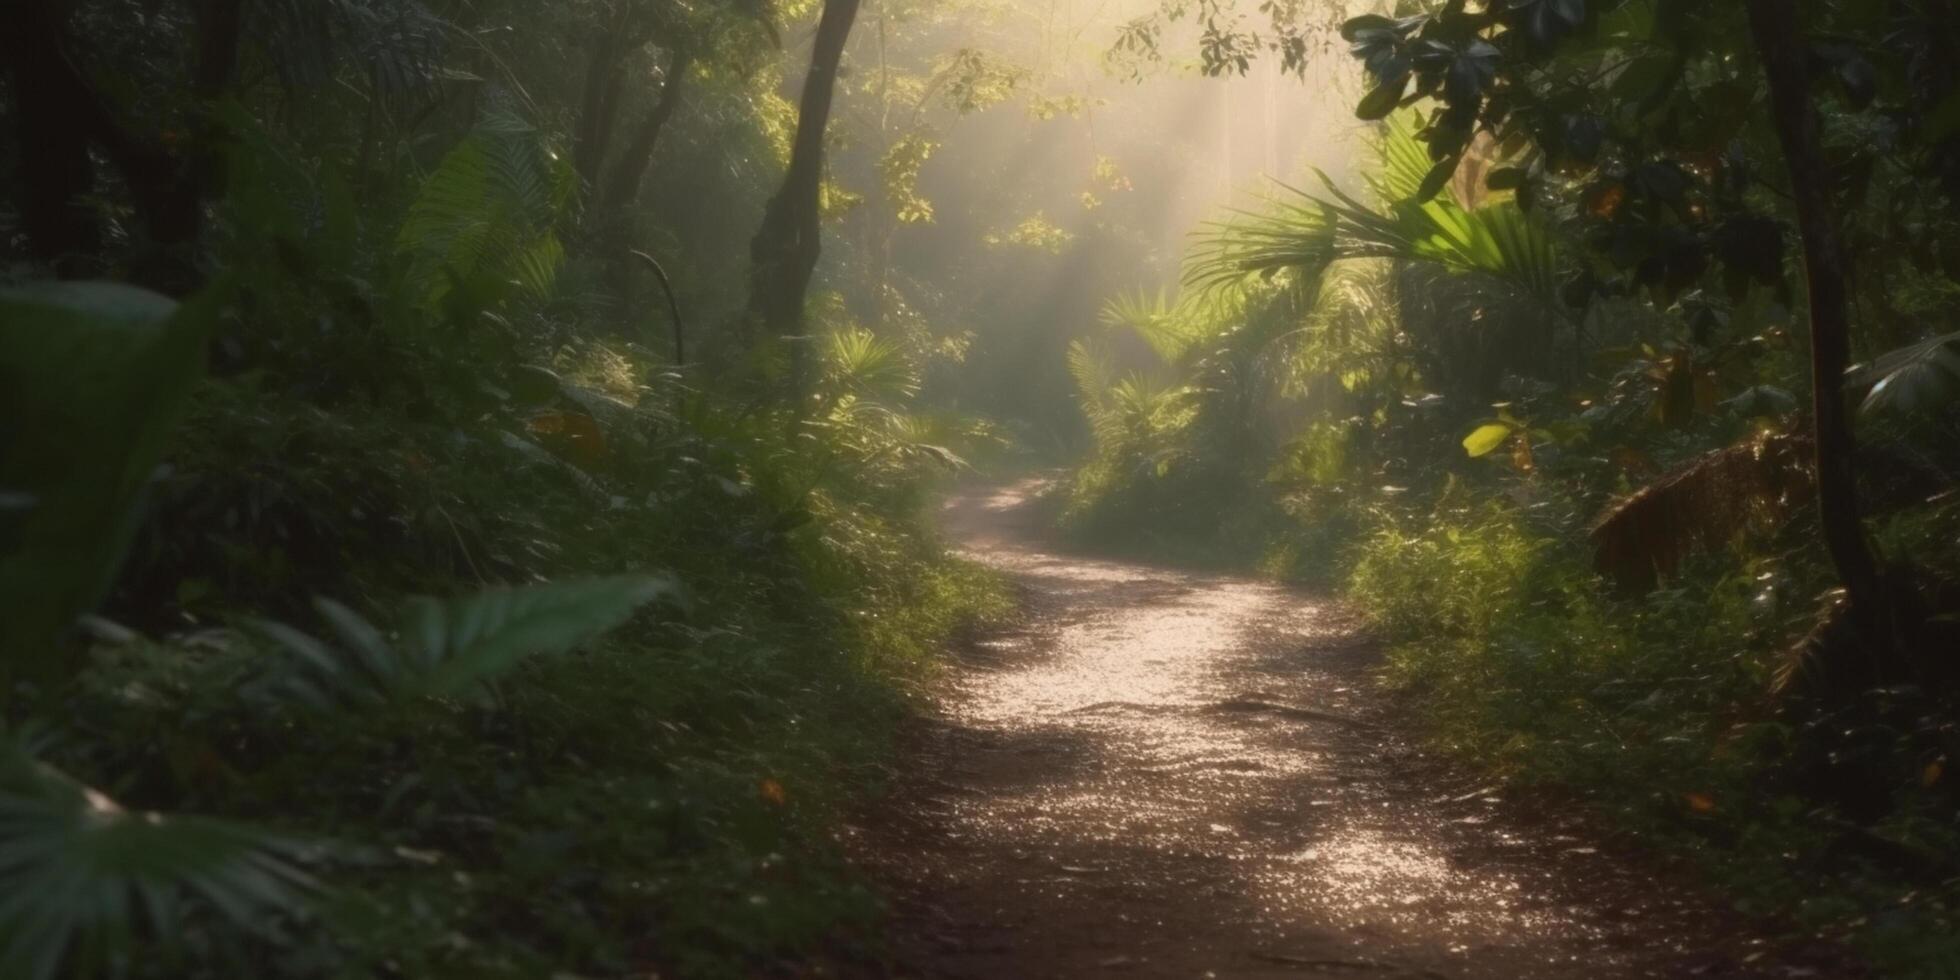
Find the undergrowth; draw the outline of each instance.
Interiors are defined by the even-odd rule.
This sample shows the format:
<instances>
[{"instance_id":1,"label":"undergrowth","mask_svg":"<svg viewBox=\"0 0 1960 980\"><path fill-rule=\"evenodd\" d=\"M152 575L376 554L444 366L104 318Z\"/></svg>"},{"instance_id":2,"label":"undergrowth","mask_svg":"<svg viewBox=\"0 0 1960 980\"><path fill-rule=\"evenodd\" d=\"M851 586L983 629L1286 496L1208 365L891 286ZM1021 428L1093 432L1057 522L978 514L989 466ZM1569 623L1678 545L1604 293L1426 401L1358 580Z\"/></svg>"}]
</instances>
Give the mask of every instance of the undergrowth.
<instances>
[{"instance_id":1,"label":"undergrowth","mask_svg":"<svg viewBox=\"0 0 1960 980\"><path fill-rule=\"evenodd\" d=\"M1005 610L1007 598L991 574L945 556L915 507L901 509L888 488L828 478L799 498L805 475L761 428L720 430L721 420L617 422L611 438L643 440L606 464L519 447L498 425L415 424L371 405L334 410L217 381L205 389L110 617L180 637L154 642L105 626L74 710L89 720L87 738L67 738L44 757L131 807L238 817L320 845L310 869L331 887L324 901L287 910L247 944L214 921L153 939L155 956L121 964L133 976L226 976L249 962L254 976L534 976L556 973L738 976L838 943L869 956L878 903L845 866L829 834L841 807L876 791L892 727L950 632ZM324 593L361 606L402 591L452 593L506 581L657 567L683 585L685 601L644 612L601 644L572 656L523 664L483 702L434 698L323 722L255 710L235 696L240 678L272 652L248 625L267 614L320 633L303 597Z\"/></svg>"}]
</instances>

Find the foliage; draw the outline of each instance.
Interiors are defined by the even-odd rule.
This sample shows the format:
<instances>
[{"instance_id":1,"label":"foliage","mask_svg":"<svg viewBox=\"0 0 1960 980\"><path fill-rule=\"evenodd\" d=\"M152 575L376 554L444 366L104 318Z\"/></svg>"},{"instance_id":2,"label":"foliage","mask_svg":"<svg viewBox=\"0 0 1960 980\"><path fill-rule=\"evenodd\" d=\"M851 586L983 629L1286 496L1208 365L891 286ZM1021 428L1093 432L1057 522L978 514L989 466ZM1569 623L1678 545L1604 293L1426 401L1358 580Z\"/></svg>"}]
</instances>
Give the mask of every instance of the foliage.
<instances>
[{"instance_id":1,"label":"foliage","mask_svg":"<svg viewBox=\"0 0 1960 980\"><path fill-rule=\"evenodd\" d=\"M505 108L490 116L445 157L424 183L407 212L397 243L406 260L406 287L419 303L444 310L452 323L467 327L477 311L497 306L514 288L537 297L548 293L564 255L554 230L569 202L576 180L569 166L540 145L529 125Z\"/></svg>"},{"instance_id":2,"label":"foliage","mask_svg":"<svg viewBox=\"0 0 1960 980\"><path fill-rule=\"evenodd\" d=\"M1388 641L1387 678L1419 708L1437 745L1508 777L1588 800L1645 840L1685 853L1749 907L1858 944L1898 976L1943 976L1956 896L1939 854L1952 845L1953 788L1944 775L1960 694L1941 654L1952 645L1954 540L1930 529L1950 511L1956 432L1948 420L1953 270L1936 261L1960 237L1942 181L1950 131L1898 131L1951 97L1952 77L1929 72L1914 32L1931 6L1902 5L1891 23L1859 4L1804 3L1831 196L1847 251L1851 342L1869 361L1845 380L1859 398L1856 468L1865 529L1898 566L1888 585L1905 618L1925 618L1908 671L1866 656L1833 578L1814 494L1811 351L1790 330L1811 312L1785 279L1794 216L1783 149L1759 110L1764 87L1742 4L1578 3L1409 4L1348 20L1342 33L1369 76L1356 115L1378 125L1354 194L1325 176L1314 193L1290 189L1205 226L1185 260L1186 291L1223 301L1215 316L1174 301L1116 300L1105 337L1069 349L1085 415L1100 417L1119 369L1141 360L1162 387L1189 390L1190 419L1152 431L1147 449L1122 428L1104 430L1069 488L1071 526L1104 542L1148 540L1181 560L1221 560L1344 590ZM1224 4L1168 4L1121 35L1118 55L1150 61L1178 18L1198 15L1194 48L1206 73L1243 73L1254 56L1295 64L1282 42L1312 33L1314 18L1268 5L1272 29ZM1909 261L1897 252L1910 240L1931 250ZM1879 218L1875 201L1912 218Z\"/></svg>"},{"instance_id":3,"label":"foliage","mask_svg":"<svg viewBox=\"0 0 1960 980\"><path fill-rule=\"evenodd\" d=\"M200 372L204 341L214 328L223 291L217 289L181 307L153 293L114 283L47 283L0 293L0 372L8 417L35 422L10 426L0 448L0 488L8 549L0 564L0 592L8 596L13 612L0 619L0 647L9 651L5 677L58 677L64 665L55 656L60 632L102 600L135 530L135 505L165 449L166 438Z\"/></svg>"},{"instance_id":4,"label":"foliage","mask_svg":"<svg viewBox=\"0 0 1960 980\"><path fill-rule=\"evenodd\" d=\"M8 767L0 779L0 942L30 976L334 976L751 975L822 947L871 947L875 902L840 857L833 832L843 805L877 789L879 760L913 690L950 634L1009 605L994 577L947 556L926 521L928 495L969 453L999 444L991 426L924 401L926 380L961 353L957 332L895 317L877 333L826 315L813 404L781 409L706 362L675 365L628 340L648 333L614 256L646 235L707 348L742 340L707 311L744 287L717 250L737 215L759 207L788 137L757 23L781 12L635 2L567 5L248 4L236 53L250 68L197 93L176 80L183 53L222 47L221 3L144 15L115 4L77 4L63 29L129 58L78 57L115 119L162 119L170 164L203 219L170 271L200 281L212 265L230 275L180 304L107 282L51 284L6 241L8 266L0 354L8 416L38 420L3 437ZM657 42L660 66L693 65L644 209L596 223L579 163L613 178L633 139L593 142L587 123L644 124ZM78 215L114 230L84 267L135 277L158 260L143 224L116 224L145 175L118 156ZM968 58L941 91L976 108L1011 85L1013 73ZM11 59L3 95L12 140L18 82ZM20 176L18 146L0 144L0 176Z\"/></svg>"},{"instance_id":5,"label":"foliage","mask_svg":"<svg viewBox=\"0 0 1960 980\"><path fill-rule=\"evenodd\" d=\"M409 698L463 696L513 670L525 657L561 653L622 623L635 608L677 588L670 579L643 576L483 592L447 602L423 597L409 604L400 627L401 645L391 644L380 629L345 606L318 598L314 606L340 642L334 647L284 624L263 621L255 628L288 655L288 662L272 668L263 684L262 693L324 711L366 707Z\"/></svg>"},{"instance_id":6,"label":"foliage","mask_svg":"<svg viewBox=\"0 0 1960 980\"><path fill-rule=\"evenodd\" d=\"M0 907L0 951L18 976L36 980L55 976L62 964L127 965L137 930L167 946L197 911L213 912L244 928L262 928L264 917L293 911L314 896L319 884L300 864L317 856L315 847L255 828L215 820L129 812L107 796L34 759L19 744L9 744L0 783L0 880L8 897Z\"/></svg>"},{"instance_id":7,"label":"foliage","mask_svg":"<svg viewBox=\"0 0 1960 980\"><path fill-rule=\"evenodd\" d=\"M1337 262L1372 258L1434 263L1451 271L1487 276L1562 316L1557 300L1561 262L1549 231L1510 200L1492 199L1470 208L1445 197L1423 196L1421 153L1413 113L1401 113L1391 119L1377 149L1383 175L1371 181L1384 210L1371 208L1342 191L1324 174L1319 174L1329 199L1285 187L1288 196L1267 202L1266 207L1208 227L1192 253L1186 284L1209 290L1230 286L1249 276L1271 277L1285 269L1313 277Z\"/></svg>"}]
</instances>

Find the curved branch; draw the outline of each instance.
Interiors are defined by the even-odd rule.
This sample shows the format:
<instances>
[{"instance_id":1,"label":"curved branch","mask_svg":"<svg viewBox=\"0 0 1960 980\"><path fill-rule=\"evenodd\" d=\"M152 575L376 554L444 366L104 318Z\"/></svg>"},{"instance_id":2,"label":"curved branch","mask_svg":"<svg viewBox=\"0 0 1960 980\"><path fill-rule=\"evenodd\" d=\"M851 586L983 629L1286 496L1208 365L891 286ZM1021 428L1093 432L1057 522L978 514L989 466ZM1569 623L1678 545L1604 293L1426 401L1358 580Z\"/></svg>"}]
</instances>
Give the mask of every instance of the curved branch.
<instances>
[{"instance_id":1,"label":"curved branch","mask_svg":"<svg viewBox=\"0 0 1960 980\"><path fill-rule=\"evenodd\" d=\"M630 254L640 260L650 269L661 286L668 302L673 324L673 338L674 358L676 366L685 364L685 339L684 326L676 296L669 277L662 266L648 253L638 250L630 250Z\"/></svg>"}]
</instances>

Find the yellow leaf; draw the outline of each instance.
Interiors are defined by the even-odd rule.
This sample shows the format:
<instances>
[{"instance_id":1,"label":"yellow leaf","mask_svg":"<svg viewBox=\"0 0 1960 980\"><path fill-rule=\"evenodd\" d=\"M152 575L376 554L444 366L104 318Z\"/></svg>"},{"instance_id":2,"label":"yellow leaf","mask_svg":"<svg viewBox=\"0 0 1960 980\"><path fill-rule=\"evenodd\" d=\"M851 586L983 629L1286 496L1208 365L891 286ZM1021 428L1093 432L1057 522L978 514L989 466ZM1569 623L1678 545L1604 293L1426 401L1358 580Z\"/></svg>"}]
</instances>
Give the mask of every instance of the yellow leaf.
<instances>
[{"instance_id":1,"label":"yellow leaf","mask_svg":"<svg viewBox=\"0 0 1960 980\"><path fill-rule=\"evenodd\" d=\"M1463 439L1462 444L1469 456L1475 458L1485 456L1497 449L1512 433L1511 426L1501 423L1489 423L1479 427Z\"/></svg>"},{"instance_id":2,"label":"yellow leaf","mask_svg":"<svg viewBox=\"0 0 1960 980\"><path fill-rule=\"evenodd\" d=\"M758 789L761 796L764 800L774 805L781 806L787 803L787 791L777 780L764 778L759 784Z\"/></svg>"},{"instance_id":3,"label":"yellow leaf","mask_svg":"<svg viewBox=\"0 0 1960 980\"><path fill-rule=\"evenodd\" d=\"M1684 794L1685 803L1694 811L1698 813L1710 813L1716 810L1717 806L1715 800L1710 796L1704 793L1694 792Z\"/></svg>"}]
</instances>

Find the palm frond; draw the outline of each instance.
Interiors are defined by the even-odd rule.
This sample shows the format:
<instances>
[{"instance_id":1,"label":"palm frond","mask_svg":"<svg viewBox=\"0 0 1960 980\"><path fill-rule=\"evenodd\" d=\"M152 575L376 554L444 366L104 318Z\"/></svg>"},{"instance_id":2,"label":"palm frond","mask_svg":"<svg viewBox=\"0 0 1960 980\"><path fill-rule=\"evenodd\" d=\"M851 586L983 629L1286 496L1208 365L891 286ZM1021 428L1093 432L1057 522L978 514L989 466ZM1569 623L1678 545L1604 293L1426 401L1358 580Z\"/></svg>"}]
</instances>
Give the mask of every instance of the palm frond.
<instances>
[{"instance_id":1,"label":"palm frond","mask_svg":"<svg viewBox=\"0 0 1960 980\"><path fill-rule=\"evenodd\" d=\"M1413 195L1428 167L1427 157L1405 119L1393 121L1378 148L1383 168L1369 183L1386 204L1380 209L1362 203L1317 171L1325 196L1279 184L1280 192L1255 211L1236 211L1224 220L1207 223L1198 234L1185 274L1185 284L1204 292L1241 287L1252 279L1270 279L1286 271L1311 279L1338 262L1379 257L1435 264L1459 274L1478 276L1565 315L1557 299L1561 255L1547 226L1509 201L1495 201L1469 211L1445 196L1417 204Z\"/></svg>"},{"instance_id":2,"label":"palm frond","mask_svg":"<svg viewBox=\"0 0 1960 980\"><path fill-rule=\"evenodd\" d=\"M1132 330L1149 345L1163 363L1174 364L1195 345L1214 334L1230 319L1220 314L1216 303L1208 303L1196 296L1177 297L1161 287L1155 294L1138 291L1118 294L1104 305L1099 318L1107 328Z\"/></svg>"},{"instance_id":3,"label":"palm frond","mask_svg":"<svg viewBox=\"0 0 1960 980\"><path fill-rule=\"evenodd\" d=\"M1869 388L1860 406L1861 412L1902 416L1931 417L1960 401L1960 331L1939 336L1880 355L1869 365L1853 373L1848 380L1853 388Z\"/></svg>"},{"instance_id":4,"label":"palm frond","mask_svg":"<svg viewBox=\"0 0 1960 980\"><path fill-rule=\"evenodd\" d=\"M527 657L562 653L625 622L635 609L657 599L682 600L679 584L665 576L636 575L490 590L456 599L417 598L408 604L401 619L399 644L390 644L382 631L351 610L329 600L316 600L315 607L334 634L337 646L280 623L260 622L254 629L286 654L255 687L261 699L327 711L371 706L418 697L465 695L507 672Z\"/></svg>"},{"instance_id":5,"label":"palm frond","mask_svg":"<svg viewBox=\"0 0 1960 980\"><path fill-rule=\"evenodd\" d=\"M1093 411L1102 405L1109 390L1117 382L1108 349L1099 342L1079 338L1070 343L1067 354L1068 369L1076 385L1079 399L1086 411L1093 415Z\"/></svg>"},{"instance_id":6,"label":"palm frond","mask_svg":"<svg viewBox=\"0 0 1960 980\"><path fill-rule=\"evenodd\" d=\"M1303 390L1316 379L1331 379L1350 392L1391 370L1404 357L1395 339L1401 327L1400 305L1385 261L1347 262L1329 270L1322 280L1312 308L1290 351L1291 380Z\"/></svg>"},{"instance_id":7,"label":"palm frond","mask_svg":"<svg viewBox=\"0 0 1960 980\"><path fill-rule=\"evenodd\" d=\"M123 952L139 930L164 938L179 933L184 915L199 910L214 912L238 926L256 928L269 916L303 907L321 888L301 865L318 854L319 847L244 825L203 818L127 811L107 796L34 759L21 745L11 744L0 761L0 958L12 978L47 980L65 967L80 976L92 963Z\"/></svg>"},{"instance_id":8,"label":"palm frond","mask_svg":"<svg viewBox=\"0 0 1960 980\"><path fill-rule=\"evenodd\" d=\"M1778 523L1807 498L1812 479L1808 438L1784 434L1755 437L1709 453L1672 472L1612 507L1590 532L1596 569L1630 589L1651 588L1658 576L1672 573L1694 550L1721 547L1749 528Z\"/></svg>"},{"instance_id":9,"label":"palm frond","mask_svg":"<svg viewBox=\"0 0 1960 980\"><path fill-rule=\"evenodd\" d=\"M1379 169L1363 178L1384 207L1392 207L1398 203L1415 199L1434 165L1426 145L1419 137L1422 128L1420 114L1406 110L1391 114L1385 121L1380 132L1371 142L1379 164Z\"/></svg>"},{"instance_id":10,"label":"palm frond","mask_svg":"<svg viewBox=\"0 0 1960 980\"><path fill-rule=\"evenodd\" d=\"M1169 438L1190 422L1195 413L1191 402L1194 391L1187 386L1166 384L1144 375L1132 374L1117 382L1108 389L1105 405L1092 419L1098 442L1106 446L1142 447L1168 443Z\"/></svg>"},{"instance_id":11,"label":"palm frond","mask_svg":"<svg viewBox=\"0 0 1960 980\"><path fill-rule=\"evenodd\" d=\"M825 356L828 380L837 392L877 399L902 402L917 395L921 382L917 369L900 343L860 328L846 328L829 333Z\"/></svg>"}]
</instances>

